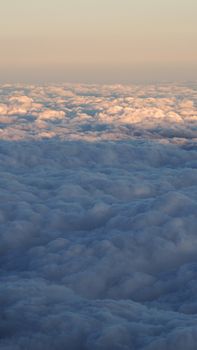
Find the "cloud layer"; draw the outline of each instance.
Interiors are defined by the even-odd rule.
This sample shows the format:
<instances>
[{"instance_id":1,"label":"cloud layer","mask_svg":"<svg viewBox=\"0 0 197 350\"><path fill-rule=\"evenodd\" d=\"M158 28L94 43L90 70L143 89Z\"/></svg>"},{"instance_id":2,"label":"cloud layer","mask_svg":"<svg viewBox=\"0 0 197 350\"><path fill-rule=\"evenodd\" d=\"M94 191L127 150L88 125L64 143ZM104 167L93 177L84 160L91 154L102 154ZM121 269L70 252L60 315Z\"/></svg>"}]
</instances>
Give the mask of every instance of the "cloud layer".
<instances>
[{"instance_id":1,"label":"cloud layer","mask_svg":"<svg viewBox=\"0 0 197 350\"><path fill-rule=\"evenodd\" d=\"M197 211L197 151L196 147L197 125L197 94L196 85L125 86L68 85L43 86L3 85L0 89L0 163L1 168L0 225L1 244L0 249L1 275L0 294L1 313L0 335L0 348L4 350L41 350L45 349L96 350L175 350L195 350L197 340L197 257L196 215Z\"/></svg>"}]
</instances>

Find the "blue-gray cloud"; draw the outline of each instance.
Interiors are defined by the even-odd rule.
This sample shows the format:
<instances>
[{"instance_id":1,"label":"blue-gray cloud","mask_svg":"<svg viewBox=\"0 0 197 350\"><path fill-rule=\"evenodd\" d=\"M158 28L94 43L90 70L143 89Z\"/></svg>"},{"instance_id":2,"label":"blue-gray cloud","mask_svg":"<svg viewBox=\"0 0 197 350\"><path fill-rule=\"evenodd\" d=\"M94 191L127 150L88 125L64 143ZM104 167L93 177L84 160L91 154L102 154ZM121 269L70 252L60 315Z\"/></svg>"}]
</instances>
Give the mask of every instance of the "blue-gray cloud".
<instances>
[{"instance_id":1,"label":"blue-gray cloud","mask_svg":"<svg viewBox=\"0 0 197 350\"><path fill-rule=\"evenodd\" d=\"M109 350L114 349L172 350L176 347L181 350L192 350L196 348L197 334L196 326L197 318L197 261L196 257L197 243L196 229L197 197L196 105L197 94L194 86L109 86L63 85L41 87L17 85L1 87L0 104L0 165L1 169L0 224L1 243L0 248L1 275L0 296L1 311L0 334L0 348L4 350L83 349Z\"/></svg>"}]
</instances>

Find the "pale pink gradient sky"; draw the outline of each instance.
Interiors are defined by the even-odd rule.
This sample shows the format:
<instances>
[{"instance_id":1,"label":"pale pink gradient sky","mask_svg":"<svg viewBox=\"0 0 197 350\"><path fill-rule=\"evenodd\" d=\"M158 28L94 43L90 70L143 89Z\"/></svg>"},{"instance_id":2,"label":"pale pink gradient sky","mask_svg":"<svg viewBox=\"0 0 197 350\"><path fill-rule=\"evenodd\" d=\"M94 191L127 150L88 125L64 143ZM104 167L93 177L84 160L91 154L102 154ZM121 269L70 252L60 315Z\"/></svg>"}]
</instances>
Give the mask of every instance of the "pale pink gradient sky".
<instances>
[{"instance_id":1,"label":"pale pink gradient sky","mask_svg":"<svg viewBox=\"0 0 197 350\"><path fill-rule=\"evenodd\" d=\"M0 64L0 81L32 81L36 82L53 81L117 82L140 82L166 80L197 80L197 0L191 0L40 0L7 0L0 3L0 43L1 47Z\"/></svg>"}]
</instances>

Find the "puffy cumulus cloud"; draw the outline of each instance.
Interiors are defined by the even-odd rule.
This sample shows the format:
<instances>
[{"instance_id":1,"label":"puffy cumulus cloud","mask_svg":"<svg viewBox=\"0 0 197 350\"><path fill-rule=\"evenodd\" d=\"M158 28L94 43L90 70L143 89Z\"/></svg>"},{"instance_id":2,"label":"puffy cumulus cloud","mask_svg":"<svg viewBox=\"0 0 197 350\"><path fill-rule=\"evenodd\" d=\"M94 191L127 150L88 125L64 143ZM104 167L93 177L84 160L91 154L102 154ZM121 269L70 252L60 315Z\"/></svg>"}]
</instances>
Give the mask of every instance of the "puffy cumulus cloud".
<instances>
[{"instance_id":1,"label":"puffy cumulus cloud","mask_svg":"<svg viewBox=\"0 0 197 350\"><path fill-rule=\"evenodd\" d=\"M196 349L197 333L196 325L197 319L197 237L196 233L197 221L197 155L196 140L197 92L195 85L122 86L67 85L41 86L6 85L1 87L0 104L0 167L1 171L0 192L0 270L0 320L0 348L4 350L82 349L113 350L123 349L164 350L177 348L181 350L192 350Z\"/></svg>"},{"instance_id":2,"label":"puffy cumulus cloud","mask_svg":"<svg viewBox=\"0 0 197 350\"><path fill-rule=\"evenodd\" d=\"M47 109L49 110L46 110L40 113L39 119L49 120L53 120L64 119L65 117L65 112L63 111L59 111L53 110Z\"/></svg>"},{"instance_id":3,"label":"puffy cumulus cloud","mask_svg":"<svg viewBox=\"0 0 197 350\"><path fill-rule=\"evenodd\" d=\"M183 142L187 139L193 140L196 136L196 127L197 115L195 86L177 86L173 85L153 86L108 86L69 85L42 86L4 86L1 90L0 111L2 127L1 138L6 140L13 139L27 139L33 134L33 139L41 139L52 135L62 139L91 141L136 139L136 137L174 143Z\"/></svg>"}]
</instances>

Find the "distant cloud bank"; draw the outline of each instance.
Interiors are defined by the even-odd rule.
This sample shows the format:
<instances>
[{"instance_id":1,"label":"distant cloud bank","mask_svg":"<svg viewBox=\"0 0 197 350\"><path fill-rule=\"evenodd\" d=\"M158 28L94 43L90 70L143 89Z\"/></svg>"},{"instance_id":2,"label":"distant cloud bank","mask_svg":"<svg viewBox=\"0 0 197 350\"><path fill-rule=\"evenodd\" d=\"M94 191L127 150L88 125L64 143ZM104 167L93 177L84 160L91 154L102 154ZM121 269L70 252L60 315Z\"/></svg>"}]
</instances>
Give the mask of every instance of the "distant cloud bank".
<instances>
[{"instance_id":1,"label":"distant cloud bank","mask_svg":"<svg viewBox=\"0 0 197 350\"><path fill-rule=\"evenodd\" d=\"M175 350L195 350L197 341L197 214L197 84L182 85L156 85L142 86L61 84L44 86L12 85L0 85L0 167L1 171L0 192L0 262L1 266L0 281L0 348L4 350L66 350Z\"/></svg>"}]
</instances>

